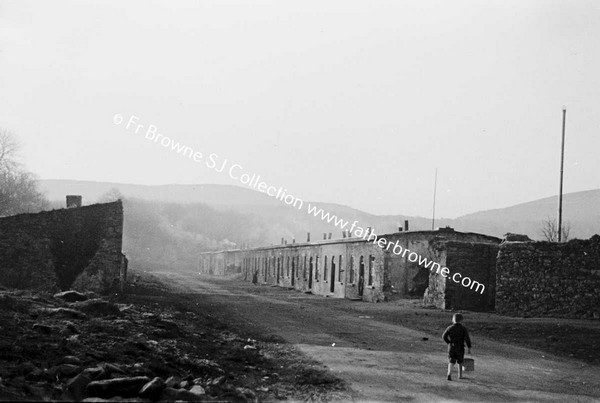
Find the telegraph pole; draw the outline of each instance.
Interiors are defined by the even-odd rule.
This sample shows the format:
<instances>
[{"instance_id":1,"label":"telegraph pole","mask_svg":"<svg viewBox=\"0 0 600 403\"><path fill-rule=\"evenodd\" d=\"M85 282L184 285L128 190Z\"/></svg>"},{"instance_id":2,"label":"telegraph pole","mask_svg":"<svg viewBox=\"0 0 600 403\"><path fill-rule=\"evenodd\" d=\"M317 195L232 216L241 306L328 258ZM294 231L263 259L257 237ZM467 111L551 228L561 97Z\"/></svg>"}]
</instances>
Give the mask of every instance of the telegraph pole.
<instances>
[{"instance_id":1,"label":"telegraph pole","mask_svg":"<svg viewBox=\"0 0 600 403\"><path fill-rule=\"evenodd\" d=\"M563 107L562 136L561 151L560 174L559 194L558 213L558 242L562 242L562 206L563 184L564 158L565 129L566 119L566 108Z\"/></svg>"},{"instance_id":2,"label":"telegraph pole","mask_svg":"<svg viewBox=\"0 0 600 403\"><path fill-rule=\"evenodd\" d=\"M437 179L437 167L435 171L434 187L433 202L432 221L432 231L434 230L435 218L435 207L436 199Z\"/></svg>"}]
</instances>

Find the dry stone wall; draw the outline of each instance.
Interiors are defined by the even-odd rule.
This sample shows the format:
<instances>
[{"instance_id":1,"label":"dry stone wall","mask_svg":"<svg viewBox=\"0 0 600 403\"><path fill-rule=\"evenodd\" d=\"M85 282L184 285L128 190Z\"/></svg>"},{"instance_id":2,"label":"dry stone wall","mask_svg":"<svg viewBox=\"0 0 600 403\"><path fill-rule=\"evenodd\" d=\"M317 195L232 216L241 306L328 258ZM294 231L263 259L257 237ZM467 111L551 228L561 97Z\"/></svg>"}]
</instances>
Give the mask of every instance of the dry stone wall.
<instances>
[{"instance_id":1,"label":"dry stone wall","mask_svg":"<svg viewBox=\"0 0 600 403\"><path fill-rule=\"evenodd\" d=\"M23 214L0 218L0 284L9 287L55 290L60 289L65 290L71 288L105 293L125 280L127 262L121 251L122 245L123 211L122 202L99 204L75 208L48 211L35 214Z\"/></svg>"},{"instance_id":2,"label":"dry stone wall","mask_svg":"<svg viewBox=\"0 0 600 403\"><path fill-rule=\"evenodd\" d=\"M566 243L536 242L507 242L500 246L497 263L496 309L500 314L523 316L540 316L600 319L600 235L594 235L590 240L573 240Z\"/></svg>"}]
</instances>

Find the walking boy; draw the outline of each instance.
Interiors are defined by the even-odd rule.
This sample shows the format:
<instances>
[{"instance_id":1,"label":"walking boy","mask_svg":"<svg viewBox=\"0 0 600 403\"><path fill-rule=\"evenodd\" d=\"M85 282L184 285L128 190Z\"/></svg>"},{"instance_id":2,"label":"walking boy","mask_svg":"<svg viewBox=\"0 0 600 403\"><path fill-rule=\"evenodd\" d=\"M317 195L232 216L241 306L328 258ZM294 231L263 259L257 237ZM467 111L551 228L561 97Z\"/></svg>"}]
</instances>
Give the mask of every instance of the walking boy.
<instances>
[{"instance_id":1,"label":"walking boy","mask_svg":"<svg viewBox=\"0 0 600 403\"><path fill-rule=\"evenodd\" d=\"M458 367L459 379L462 379L462 366L464 359L464 344L466 343L468 350L468 354L471 354L471 343L467 329L462 325L463 315L459 313L455 313L452 318L453 324L446 329L442 336L443 340L448 344L448 356L449 360L447 376L447 380L451 381L451 373L455 363L459 363Z\"/></svg>"}]
</instances>

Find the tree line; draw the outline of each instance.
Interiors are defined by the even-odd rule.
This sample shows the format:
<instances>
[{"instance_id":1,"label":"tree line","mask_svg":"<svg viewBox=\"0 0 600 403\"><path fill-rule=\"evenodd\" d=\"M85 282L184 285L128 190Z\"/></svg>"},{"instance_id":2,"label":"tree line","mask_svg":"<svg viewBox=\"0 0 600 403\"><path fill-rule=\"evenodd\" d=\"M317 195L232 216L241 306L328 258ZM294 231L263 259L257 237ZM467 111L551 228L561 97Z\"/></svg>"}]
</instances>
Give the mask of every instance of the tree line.
<instances>
[{"instance_id":1,"label":"tree line","mask_svg":"<svg viewBox=\"0 0 600 403\"><path fill-rule=\"evenodd\" d=\"M21 213L28 213L37 212L49 208L49 202L45 197L38 189L36 176L27 170L20 161L19 153L20 145L17 139L10 131L0 128L0 217L13 215Z\"/></svg>"}]
</instances>

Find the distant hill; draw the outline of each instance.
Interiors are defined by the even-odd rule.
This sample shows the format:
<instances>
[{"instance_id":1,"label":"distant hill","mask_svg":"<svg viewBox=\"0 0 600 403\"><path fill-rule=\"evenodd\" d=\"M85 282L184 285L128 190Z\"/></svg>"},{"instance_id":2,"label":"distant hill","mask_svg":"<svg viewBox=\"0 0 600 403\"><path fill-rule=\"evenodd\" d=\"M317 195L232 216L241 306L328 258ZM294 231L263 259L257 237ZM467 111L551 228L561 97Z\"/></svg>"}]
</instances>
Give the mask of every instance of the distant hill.
<instances>
[{"instance_id":1,"label":"distant hill","mask_svg":"<svg viewBox=\"0 0 600 403\"><path fill-rule=\"evenodd\" d=\"M539 231L541 222L549 217L555 218L557 214L558 196L554 196L500 209L488 210L465 215L453 220L454 224L471 231L488 233L492 235L501 235L507 232L524 233L535 239L540 239ZM600 189L570 193L563 195L563 222L570 224L571 228L571 237L588 238L595 234L600 233Z\"/></svg>"},{"instance_id":2,"label":"distant hill","mask_svg":"<svg viewBox=\"0 0 600 403\"><path fill-rule=\"evenodd\" d=\"M311 232L312 240L322 239L324 233L331 233L334 238L341 237L341 229L307 213L306 208L298 210L262 193L238 186L224 185L170 185L150 186L101 182L61 180L39 180L40 187L56 207L64 205L65 195L70 194L82 195L84 205L98 202L104 195L116 188L126 198L165 203L173 203L185 205L204 204L214 210L236 214L238 218L242 215L253 217L257 226L256 219L260 219L261 228L256 228L256 232L262 233L260 242L279 243L282 236L290 242L295 238L299 243L306 240L307 232ZM342 205L329 203L313 202L319 207L348 221L357 220L362 227L372 226L379 233L395 232L408 218L412 229L424 229L430 226L430 220L424 218L398 215L394 216L379 216L371 214ZM249 239L246 241L252 244L257 239Z\"/></svg>"},{"instance_id":3,"label":"distant hill","mask_svg":"<svg viewBox=\"0 0 600 403\"><path fill-rule=\"evenodd\" d=\"M164 264L189 267L201 251L240 247L244 245L257 246L280 243L282 238L288 241L304 242L309 231L313 241L323 239L323 234L331 232L333 238L341 238L341 229L307 213L306 208L298 210L264 194L242 187L226 185L173 185L151 186L85 181L57 180L40 180L39 185L55 206L64 206L65 194L82 194L84 204L96 203L115 189L125 197L125 222L124 249L134 262L148 266ZM543 220L556 215L557 196L499 209L478 212L453 219L436 219L436 227L450 226L460 231L475 232L501 237L508 232L528 234L532 239L541 239L540 230ZM564 195L564 220L571 224L571 237L587 238L600 231L600 189ZM431 229L431 220L427 218L401 215L374 215L339 204L312 202L326 211L350 222L357 221L360 226L374 228L377 234L394 233L407 219L412 230Z\"/></svg>"}]
</instances>

